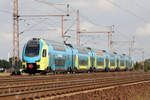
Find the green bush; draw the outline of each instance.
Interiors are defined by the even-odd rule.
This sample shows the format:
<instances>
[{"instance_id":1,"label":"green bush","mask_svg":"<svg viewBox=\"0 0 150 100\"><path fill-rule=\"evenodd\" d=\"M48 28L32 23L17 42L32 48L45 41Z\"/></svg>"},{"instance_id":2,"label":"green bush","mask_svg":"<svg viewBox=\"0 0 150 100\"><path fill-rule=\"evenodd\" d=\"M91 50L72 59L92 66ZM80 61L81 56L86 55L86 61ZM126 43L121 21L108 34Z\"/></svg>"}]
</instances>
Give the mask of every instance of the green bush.
<instances>
[{"instance_id":1,"label":"green bush","mask_svg":"<svg viewBox=\"0 0 150 100\"><path fill-rule=\"evenodd\" d=\"M10 62L9 62L6 60L0 60L0 68L4 68L7 69L11 68L11 66Z\"/></svg>"},{"instance_id":2,"label":"green bush","mask_svg":"<svg viewBox=\"0 0 150 100\"><path fill-rule=\"evenodd\" d=\"M140 69L140 65L137 61L134 66L135 71L136 70L139 70Z\"/></svg>"},{"instance_id":3,"label":"green bush","mask_svg":"<svg viewBox=\"0 0 150 100\"><path fill-rule=\"evenodd\" d=\"M148 69L145 65L144 68L144 72L148 72Z\"/></svg>"}]
</instances>

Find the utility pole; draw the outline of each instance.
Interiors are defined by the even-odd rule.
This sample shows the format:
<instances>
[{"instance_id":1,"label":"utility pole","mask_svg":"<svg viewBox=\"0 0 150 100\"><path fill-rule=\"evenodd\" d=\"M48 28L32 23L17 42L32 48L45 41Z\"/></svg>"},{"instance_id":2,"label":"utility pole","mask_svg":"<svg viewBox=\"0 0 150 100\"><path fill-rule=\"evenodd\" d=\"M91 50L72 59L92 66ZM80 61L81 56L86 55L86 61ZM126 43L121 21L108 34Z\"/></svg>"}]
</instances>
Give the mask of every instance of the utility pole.
<instances>
[{"instance_id":1,"label":"utility pole","mask_svg":"<svg viewBox=\"0 0 150 100\"><path fill-rule=\"evenodd\" d=\"M18 0L14 0L13 16L13 50L12 54L13 52L12 61L12 71L15 72L19 70L18 66L19 67L18 61L19 63L19 21L18 6ZM17 61L17 66L16 63L16 59Z\"/></svg>"},{"instance_id":2,"label":"utility pole","mask_svg":"<svg viewBox=\"0 0 150 100\"><path fill-rule=\"evenodd\" d=\"M136 50L140 51L141 55L140 57L142 62L142 69L144 70L145 65L144 61L145 63L145 55L144 48L133 48ZM138 53L138 55L139 55L139 54Z\"/></svg>"},{"instance_id":3,"label":"utility pole","mask_svg":"<svg viewBox=\"0 0 150 100\"><path fill-rule=\"evenodd\" d=\"M108 48L111 49L112 48L111 43L112 45L112 34L114 31L113 32L114 25L110 26L111 30L110 28L110 31L81 31L80 28L80 14L78 9L77 11L77 15L76 22L77 20L76 31L76 43L79 47L80 45L80 34L87 33L92 33L90 34L97 33L103 33L108 34Z\"/></svg>"},{"instance_id":4,"label":"utility pole","mask_svg":"<svg viewBox=\"0 0 150 100\"><path fill-rule=\"evenodd\" d=\"M125 43L123 44L128 43L129 43L129 57L131 57L131 53L134 48L135 41L135 37L133 37L133 40L129 41L111 41L112 45L114 43Z\"/></svg>"},{"instance_id":5,"label":"utility pole","mask_svg":"<svg viewBox=\"0 0 150 100\"><path fill-rule=\"evenodd\" d=\"M108 31L108 49L109 47L111 51L112 47L112 35L114 27L114 25L112 25L110 31L109 33Z\"/></svg>"},{"instance_id":6,"label":"utility pole","mask_svg":"<svg viewBox=\"0 0 150 100\"><path fill-rule=\"evenodd\" d=\"M64 36L64 23L63 25L64 22L63 21L64 19L62 15L61 17L61 25L62 35L63 41L65 41Z\"/></svg>"},{"instance_id":7,"label":"utility pole","mask_svg":"<svg viewBox=\"0 0 150 100\"><path fill-rule=\"evenodd\" d=\"M76 38L77 45L80 46L80 14L78 9L77 12L77 27L76 25L77 30L76 28L77 32L75 33L77 33Z\"/></svg>"},{"instance_id":8,"label":"utility pole","mask_svg":"<svg viewBox=\"0 0 150 100\"><path fill-rule=\"evenodd\" d=\"M145 64L144 61L145 63L144 54L144 49L142 53L142 54L143 66L143 71L144 69Z\"/></svg>"},{"instance_id":9,"label":"utility pole","mask_svg":"<svg viewBox=\"0 0 150 100\"><path fill-rule=\"evenodd\" d=\"M132 38L134 39L130 42L129 53L130 58L131 57L131 53L134 47L135 39L135 37Z\"/></svg>"}]
</instances>

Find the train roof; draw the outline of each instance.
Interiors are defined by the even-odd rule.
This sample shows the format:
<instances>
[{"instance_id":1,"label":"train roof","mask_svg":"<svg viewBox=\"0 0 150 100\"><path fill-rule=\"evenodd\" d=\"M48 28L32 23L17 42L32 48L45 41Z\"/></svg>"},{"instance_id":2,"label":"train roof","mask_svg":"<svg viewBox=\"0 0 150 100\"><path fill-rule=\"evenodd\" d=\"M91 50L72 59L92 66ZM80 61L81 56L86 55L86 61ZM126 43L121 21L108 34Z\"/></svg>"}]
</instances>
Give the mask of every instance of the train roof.
<instances>
[{"instance_id":1,"label":"train roof","mask_svg":"<svg viewBox=\"0 0 150 100\"><path fill-rule=\"evenodd\" d=\"M48 44L53 44L64 45L64 43L59 42L51 40L41 39L43 40Z\"/></svg>"}]
</instances>

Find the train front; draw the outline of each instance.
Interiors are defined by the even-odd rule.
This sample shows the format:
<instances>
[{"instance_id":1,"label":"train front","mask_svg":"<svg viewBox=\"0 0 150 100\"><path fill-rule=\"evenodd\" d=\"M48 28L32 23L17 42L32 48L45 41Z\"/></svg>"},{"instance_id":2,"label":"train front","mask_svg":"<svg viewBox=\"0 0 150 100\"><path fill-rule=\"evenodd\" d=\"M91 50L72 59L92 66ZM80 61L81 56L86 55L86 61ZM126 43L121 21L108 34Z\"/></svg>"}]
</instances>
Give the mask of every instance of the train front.
<instances>
[{"instance_id":1,"label":"train front","mask_svg":"<svg viewBox=\"0 0 150 100\"><path fill-rule=\"evenodd\" d=\"M41 63L41 59L43 59L43 61L45 56L46 58L46 54L47 54L45 49L43 49L44 43L42 43L40 39L32 39L34 40L30 40L24 45L22 57L23 64L22 62L23 68L23 72L31 74L34 74L39 72L43 69ZM42 55L41 53L41 52L45 53L43 55L44 57L40 56ZM43 52L44 51L46 52Z\"/></svg>"}]
</instances>

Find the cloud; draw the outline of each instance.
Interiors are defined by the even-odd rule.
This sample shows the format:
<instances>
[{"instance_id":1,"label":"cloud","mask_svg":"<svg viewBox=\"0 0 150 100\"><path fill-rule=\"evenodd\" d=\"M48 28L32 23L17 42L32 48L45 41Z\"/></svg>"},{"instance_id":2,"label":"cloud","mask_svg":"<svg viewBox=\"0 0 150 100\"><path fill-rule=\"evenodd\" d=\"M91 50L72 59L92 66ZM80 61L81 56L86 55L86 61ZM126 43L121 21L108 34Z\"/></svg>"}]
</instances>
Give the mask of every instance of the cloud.
<instances>
[{"instance_id":1,"label":"cloud","mask_svg":"<svg viewBox=\"0 0 150 100\"><path fill-rule=\"evenodd\" d=\"M88 31L92 29L94 26L94 25L88 22L82 22L81 27L80 25L81 31L84 30Z\"/></svg>"},{"instance_id":2,"label":"cloud","mask_svg":"<svg viewBox=\"0 0 150 100\"><path fill-rule=\"evenodd\" d=\"M145 26L139 27L136 29L136 34L138 35L145 36L150 35L150 24L146 24Z\"/></svg>"},{"instance_id":3,"label":"cloud","mask_svg":"<svg viewBox=\"0 0 150 100\"><path fill-rule=\"evenodd\" d=\"M85 8L89 6L89 3L85 0L75 0L68 3L70 4L70 5L74 7L83 8Z\"/></svg>"},{"instance_id":4,"label":"cloud","mask_svg":"<svg viewBox=\"0 0 150 100\"><path fill-rule=\"evenodd\" d=\"M12 38L12 33L5 33L2 35L4 41L5 40L9 40L9 42Z\"/></svg>"}]
</instances>

